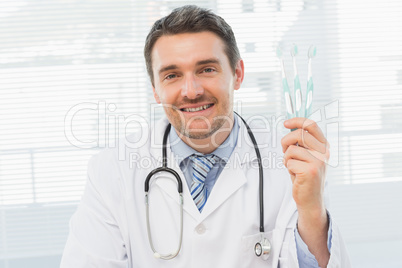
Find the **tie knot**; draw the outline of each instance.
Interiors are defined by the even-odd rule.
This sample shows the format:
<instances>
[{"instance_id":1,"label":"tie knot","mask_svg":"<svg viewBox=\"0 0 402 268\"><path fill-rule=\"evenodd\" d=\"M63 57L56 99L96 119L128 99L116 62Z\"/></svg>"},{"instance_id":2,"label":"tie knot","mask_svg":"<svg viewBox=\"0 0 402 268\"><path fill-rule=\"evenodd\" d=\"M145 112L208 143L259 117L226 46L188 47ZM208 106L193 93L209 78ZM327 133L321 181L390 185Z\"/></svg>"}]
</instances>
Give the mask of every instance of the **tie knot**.
<instances>
[{"instance_id":1,"label":"tie knot","mask_svg":"<svg viewBox=\"0 0 402 268\"><path fill-rule=\"evenodd\" d=\"M218 157L212 154L210 155L203 156L199 155L192 155L189 157L193 163L193 164L197 169L200 168L204 170L207 174L209 172L217 161L218 159Z\"/></svg>"}]
</instances>

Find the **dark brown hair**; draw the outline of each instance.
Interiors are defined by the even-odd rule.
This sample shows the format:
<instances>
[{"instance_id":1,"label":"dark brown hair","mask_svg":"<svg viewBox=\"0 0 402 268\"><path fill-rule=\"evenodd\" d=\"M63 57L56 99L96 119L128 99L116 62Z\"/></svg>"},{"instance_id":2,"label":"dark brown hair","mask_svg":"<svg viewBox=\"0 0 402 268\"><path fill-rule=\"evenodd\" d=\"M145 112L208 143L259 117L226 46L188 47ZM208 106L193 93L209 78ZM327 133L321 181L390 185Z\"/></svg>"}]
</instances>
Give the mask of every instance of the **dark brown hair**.
<instances>
[{"instance_id":1,"label":"dark brown hair","mask_svg":"<svg viewBox=\"0 0 402 268\"><path fill-rule=\"evenodd\" d=\"M209 10L192 5L187 5L175 9L168 15L156 21L150 31L146 39L144 50L144 55L146 62L147 71L153 86L154 84L154 80L152 66L152 50L154 45L159 38L165 35L172 35L184 33L195 33L207 31L214 33L223 40L225 47L225 52L227 56L233 72L235 71L236 65L240 59L240 55L232 29L224 20L224 19Z\"/></svg>"}]
</instances>

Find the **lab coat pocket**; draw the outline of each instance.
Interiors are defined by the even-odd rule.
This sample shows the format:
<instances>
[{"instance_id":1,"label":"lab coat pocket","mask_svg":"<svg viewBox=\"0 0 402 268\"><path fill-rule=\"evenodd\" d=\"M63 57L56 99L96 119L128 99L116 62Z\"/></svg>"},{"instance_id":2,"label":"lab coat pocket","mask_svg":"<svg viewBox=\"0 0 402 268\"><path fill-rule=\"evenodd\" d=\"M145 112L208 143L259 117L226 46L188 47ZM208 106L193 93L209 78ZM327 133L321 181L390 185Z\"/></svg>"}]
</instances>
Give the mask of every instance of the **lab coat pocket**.
<instances>
[{"instance_id":1,"label":"lab coat pocket","mask_svg":"<svg viewBox=\"0 0 402 268\"><path fill-rule=\"evenodd\" d=\"M289 227L285 229L283 234L282 245L280 249L279 256L278 267L283 268L292 268L299 267L297 259L296 246L295 244L294 229L293 227Z\"/></svg>"},{"instance_id":2,"label":"lab coat pocket","mask_svg":"<svg viewBox=\"0 0 402 268\"><path fill-rule=\"evenodd\" d=\"M280 243L278 244L275 239L277 236L277 230L272 231L263 233L263 238L267 238L271 245L271 250L269 255L267 259L264 259L262 256L258 257L255 252L256 243L260 242L262 238L261 233L257 233L252 235L242 236L242 251L241 258L240 262L242 263L241 267L266 267L264 268L271 267L278 267L278 257L276 253L281 248L275 248L281 245Z\"/></svg>"},{"instance_id":3,"label":"lab coat pocket","mask_svg":"<svg viewBox=\"0 0 402 268\"><path fill-rule=\"evenodd\" d=\"M289 244L287 240L286 241L286 236L285 234L285 238L282 244L280 253L279 254L278 267L281 268L288 268L288 256Z\"/></svg>"},{"instance_id":4,"label":"lab coat pocket","mask_svg":"<svg viewBox=\"0 0 402 268\"><path fill-rule=\"evenodd\" d=\"M279 257L279 261L278 268L289 268L288 263L288 259L286 258Z\"/></svg>"}]
</instances>

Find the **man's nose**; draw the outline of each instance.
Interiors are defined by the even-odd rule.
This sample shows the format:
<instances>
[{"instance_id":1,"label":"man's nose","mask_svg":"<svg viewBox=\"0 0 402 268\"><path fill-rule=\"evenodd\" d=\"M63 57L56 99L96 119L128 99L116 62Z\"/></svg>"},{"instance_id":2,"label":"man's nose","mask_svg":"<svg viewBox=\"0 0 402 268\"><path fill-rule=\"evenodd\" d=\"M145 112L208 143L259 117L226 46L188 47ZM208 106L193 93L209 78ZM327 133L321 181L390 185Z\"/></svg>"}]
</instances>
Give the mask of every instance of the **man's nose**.
<instances>
[{"instance_id":1,"label":"man's nose","mask_svg":"<svg viewBox=\"0 0 402 268\"><path fill-rule=\"evenodd\" d=\"M184 81L182 87L181 93L182 97L186 97L190 99L195 99L204 93L204 89L194 76L195 75L189 75Z\"/></svg>"}]
</instances>

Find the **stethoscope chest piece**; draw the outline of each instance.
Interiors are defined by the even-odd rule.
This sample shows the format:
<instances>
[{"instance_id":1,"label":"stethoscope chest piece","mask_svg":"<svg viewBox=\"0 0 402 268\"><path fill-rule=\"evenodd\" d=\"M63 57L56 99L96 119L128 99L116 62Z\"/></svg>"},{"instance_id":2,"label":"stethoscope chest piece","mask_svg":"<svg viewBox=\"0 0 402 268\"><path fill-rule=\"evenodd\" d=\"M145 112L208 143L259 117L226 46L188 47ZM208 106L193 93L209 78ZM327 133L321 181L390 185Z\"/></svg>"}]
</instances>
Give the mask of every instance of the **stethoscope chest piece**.
<instances>
[{"instance_id":1,"label":"stethoscope chest piece","mask_svg":"<svg viewBox=\"0 0 402 268\"><path fill-rule=\"evenodd\" d=\"M256 256L258 257L262 257L263 260L267 260L270 254L271 248L271 244L268 239L262 236L261 237L260 241L256 243L254 248Z\"/></svg>"}]
</instances>

